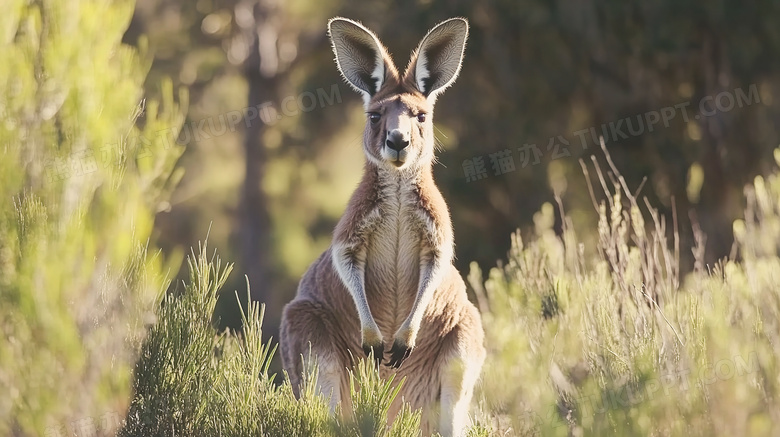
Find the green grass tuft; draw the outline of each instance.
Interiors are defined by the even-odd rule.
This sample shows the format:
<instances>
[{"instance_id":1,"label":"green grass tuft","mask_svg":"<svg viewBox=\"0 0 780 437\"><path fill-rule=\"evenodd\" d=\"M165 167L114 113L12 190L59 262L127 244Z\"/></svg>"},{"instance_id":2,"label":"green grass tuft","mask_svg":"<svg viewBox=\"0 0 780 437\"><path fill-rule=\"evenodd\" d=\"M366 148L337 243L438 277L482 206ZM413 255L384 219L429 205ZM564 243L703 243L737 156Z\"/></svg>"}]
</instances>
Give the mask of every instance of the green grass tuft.
<instances>
[{"instance_id":1,"label":"green grass tuft","mask_svg":"<svg viewBox=\"0 0 780 437\"><path fill-rule=\"evenodd\" d=\"M351 390L351 410L331 415L326 399L316 392L316 367L310 364L300 399L295 399L288 378L278 382L277 375L269 374L269 366L276 348L271 341L262 343L263 307L256 303L242 303L243 330L240 335L227 331L217 334L211 317L220 291L232 266L222 266L220 259L214 255L208 258L205 243L197 253L190 256L190 278L180 294L167 293L160 296L156 322L150 327L135 369L132 401L120 436L316 436L366 436L391 437L419 435L420 414L405 405L392 423L388 425L388 411L401 386L381 379L369 360L360 360L350 376Z\"/></svg>"}]
</instances>

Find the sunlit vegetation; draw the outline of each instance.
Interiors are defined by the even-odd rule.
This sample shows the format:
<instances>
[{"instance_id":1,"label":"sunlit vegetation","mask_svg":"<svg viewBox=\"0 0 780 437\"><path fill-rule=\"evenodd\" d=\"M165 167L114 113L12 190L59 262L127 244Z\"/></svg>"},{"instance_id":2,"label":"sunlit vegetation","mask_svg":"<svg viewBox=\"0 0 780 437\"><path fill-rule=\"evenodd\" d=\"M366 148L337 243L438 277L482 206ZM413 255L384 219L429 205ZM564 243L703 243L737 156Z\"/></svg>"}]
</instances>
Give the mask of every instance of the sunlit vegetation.
<instances>
[{"instance_id":1,"label":"sunlit vegetation","mask_svg":"<svg viewBox=\"0 0 780 437\"><path fill-rule=\"evenodd\" d=\"M133 46L121 43L133 15L133 2L90 0L31 1L8 0L0 17L0 331L0 436L419 436L420 413L405 407L394 421L388 421L388 406L397 394L392 382L382 380L359 356L351 374L351 404L331 414L326 400L315 392L317 372L309 365L300 399L296 399L284 373L273 368L277 340L267 338L268 307L246 301L246 277L193 238L187 264L173 242L161 251L160 213L171 210L171 194L182 178L184 146L174 142L185 119L189 96L155 70L148 80L152 58L141 35ZM780 151L763 176L750 177L739 199L710 211L737 206L745 211L726 235L704 235L686 209L655 189L666 186L659 177L640 187L637 167L624 179L606 149L591 145L592 160L578 162L574 156L544 167L558 197L534 188L536 197L546 196L530 227L504 237L511 248L505 260L485 273L473 262L469 276L470 290L483 315L488 355L475 398L470 436L719 436L780 434L780 170ZM267 131L273 180L265 182L273 226L282 233L272 245L284 284L323 248L355 180L344 168L361 164L354 152L362 114L340 110L290 119ZM527 187L504 197L494 186L519 184L492 176L489 184L464 186L456 172L444 177L445 190L490 201L527 195ZM688 199L691 209L699 199L712 203L710 167L685 164L689 184L672 189ZM327 134L327 153L304 160L322 123L335 120L350 127ZM221 329L214 311L221 298L239 308L240 330ZM493 222L451 201L456 220L478 229L496 228ZM734 237L731 255L711 263L705 255L708 239ZM215 209L209 196L222 196L218 190L203 199L192 194L194 221L208 223ZM460 122L446 143L465 158L465 140L476 137ZM329 87L336 76L314 81L318 67L296 77L294 88ZM237 147L225 157L226 187L240 184ZM485 258L492 238L475 231L467 252ZM520 117L477 110L498 128ZM228 75L213 80L244 92L239 80ZM212 237L227 246L229 230L217 225ZM662 151L668 159L681 144L669 141ZM596 221L571 218L591 207ZM510 210L499 212L503 223L520 220ZM693 260L690 274L680 267L685 256ZM219 31L217 17L202 28ZM518 171L517 180L529 179L527 169ZM278 305L292 291L278 291ZM735 191L734 180L719 185ZM615 143L607 144L618 162Z\"/></svg>"},{"instance_id":2,"label":"sunlit vegetation","mask_svg":"<svg viewBox=\"0 0 780 437\"><path fill-rule=\"evenodd\" d=\"M548 202L535 217L536 230L531 236L512 235L512 247L506 264L490 270L485 281L476 265L469 276L482 308L489 353L481 384L481 420L502 435L555 435L688 436L775 435L778 431L778 360L777 339L780 334L778 227L780 216L780 176L759 177L746 188L746 218L734 222L735 256L707 266L699 260L707 237L698 233L696 247L679 247L673 217L662 217L644 199L635 197L614 166L603 172L597 163L588 170L594 193L603 193L599 202L598 257L585 257L570 220L565 219L562 234L556 234L553 227L557 208ZM692 251L697 258L697 270L683 278L679 278L678 259L680 250Z\"/></svg>"}]
</instances>

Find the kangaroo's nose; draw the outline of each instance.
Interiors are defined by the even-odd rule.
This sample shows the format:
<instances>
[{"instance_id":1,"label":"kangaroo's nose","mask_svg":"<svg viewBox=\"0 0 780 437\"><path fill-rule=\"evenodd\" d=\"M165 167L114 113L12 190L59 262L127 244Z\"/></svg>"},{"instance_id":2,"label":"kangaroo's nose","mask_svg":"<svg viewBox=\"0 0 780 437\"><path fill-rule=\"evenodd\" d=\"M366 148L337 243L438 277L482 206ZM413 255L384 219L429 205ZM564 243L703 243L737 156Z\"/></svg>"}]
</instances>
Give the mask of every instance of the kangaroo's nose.
<instances>
[{"instance_id":1,"label":"kangaroo's nose","mask_svg":"<svg viewBox=\"0 0 780 437\"><path fill-rule=\"evenodd\" d=\"M400 131L396 129L389 133L387 137L386 144L391 149L396 151L400 151L405 148L409 145L409 141Z\"/></svg>"}]
</instances>

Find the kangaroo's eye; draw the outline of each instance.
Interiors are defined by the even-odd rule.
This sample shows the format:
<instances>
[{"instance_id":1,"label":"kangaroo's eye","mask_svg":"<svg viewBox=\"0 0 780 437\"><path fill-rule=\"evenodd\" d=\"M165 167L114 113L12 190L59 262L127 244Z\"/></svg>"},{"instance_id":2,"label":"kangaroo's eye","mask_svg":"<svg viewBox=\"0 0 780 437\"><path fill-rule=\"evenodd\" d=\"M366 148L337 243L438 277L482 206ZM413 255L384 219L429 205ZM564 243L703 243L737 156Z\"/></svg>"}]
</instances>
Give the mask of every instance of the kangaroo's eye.
<instances>
[{"instance_id":1,"label":"kangaroo's eye","mask_svg":"<svg viewBox=\"0 0 780 437\"><path fill-rule=\"evenodd\" d=\"M421 123L425 122L426 118L426 114L424 113L419 113L417 116L417 120Z\"/></svg>"},{"instance_id":2,"label":"kangaroo's eye","mask_svg":"<svg viewBox=\"0 0 780 437\"><path fill-rule=\"evenodd\" d=\"M368 114L369 119L372 125L378 123L381 117L382 116L378 113L373 112Z\"/></svg>"}]
</instances>

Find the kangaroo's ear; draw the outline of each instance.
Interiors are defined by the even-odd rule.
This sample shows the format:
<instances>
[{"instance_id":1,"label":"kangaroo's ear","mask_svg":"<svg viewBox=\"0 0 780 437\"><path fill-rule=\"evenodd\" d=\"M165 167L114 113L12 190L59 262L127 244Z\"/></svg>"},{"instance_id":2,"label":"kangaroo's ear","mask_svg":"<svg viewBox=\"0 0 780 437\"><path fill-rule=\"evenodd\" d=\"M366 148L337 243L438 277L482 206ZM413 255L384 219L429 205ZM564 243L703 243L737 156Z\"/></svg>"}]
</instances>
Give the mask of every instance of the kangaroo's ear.
<instances>
[{"instance_id":1,"label":"kangaroo's ear","mask_svg":"<svg viewBox=\"0 0 780 437\"><path fill-rule=\"evenodd\" d=\"M328 24L329 32L337 65L344 78L354 89L362 94L366 105L372 96L379 91L389 75L397 76L397 72L384 47L376 36L361 24L345 18L338 17L330 20Z\"/></svg>"},{"instance_id":2,"label":"kangaroo's ear","mask_svg":"<svg viewBox=\"0 0 780 437\"><path fill-rule=\"evenodd\" d=\"M459 74L468 34L468 21L463 18L453 18L443 22L432 28L422 40L414 53L404 76L404 80L411 84L431 101L435 102L436 96L453 83Z\"/></svg>"}]
</instances>

